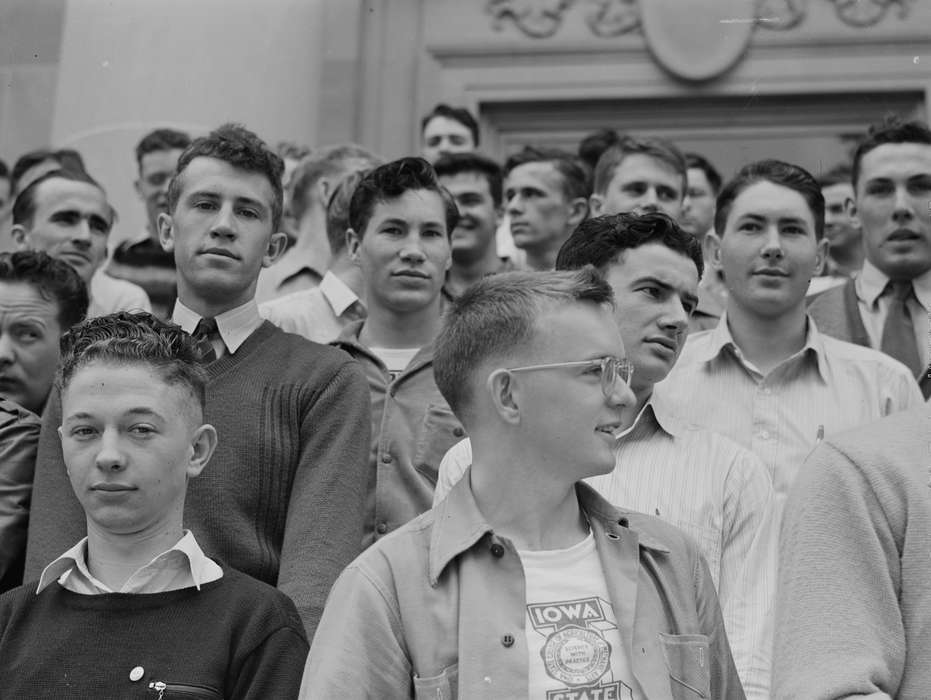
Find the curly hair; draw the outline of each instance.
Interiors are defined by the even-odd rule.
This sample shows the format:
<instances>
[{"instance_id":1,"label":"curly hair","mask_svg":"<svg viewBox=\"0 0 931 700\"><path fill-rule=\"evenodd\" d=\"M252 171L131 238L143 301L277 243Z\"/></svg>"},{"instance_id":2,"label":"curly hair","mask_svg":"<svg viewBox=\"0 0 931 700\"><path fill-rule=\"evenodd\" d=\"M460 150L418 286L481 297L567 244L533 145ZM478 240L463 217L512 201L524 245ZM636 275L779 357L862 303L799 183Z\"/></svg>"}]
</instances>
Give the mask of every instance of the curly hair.
<instances>
[{"instance_id":1,"label":"curly hair","mask_svg":"<svg viewBox=\"0 0 931 700\"><path fill-rule=\"evenodd\" d=\"M28 284L35 288L46 301L55 302L58 307L57 319L61 328L66 329L80 322L85 318L89 303L88 291L83 280L70 264L52 257L45 252L32 250L0 254L0 282Z\"/></svg>"}]
</instances>

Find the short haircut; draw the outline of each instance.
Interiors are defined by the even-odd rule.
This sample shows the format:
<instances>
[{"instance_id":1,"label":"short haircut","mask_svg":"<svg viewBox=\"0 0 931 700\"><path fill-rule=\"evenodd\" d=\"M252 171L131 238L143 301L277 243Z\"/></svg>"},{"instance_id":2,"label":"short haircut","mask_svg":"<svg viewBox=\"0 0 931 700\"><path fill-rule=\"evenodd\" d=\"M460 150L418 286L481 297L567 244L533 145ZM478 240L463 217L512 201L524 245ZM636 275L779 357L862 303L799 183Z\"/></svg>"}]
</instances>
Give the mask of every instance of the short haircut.
<instances>
[{"instance_id":1,"label":"short haircut","mask_svg":"<svg viewBox=\"0 0 931 700\"><path fill-rule=\"evenodd\" d=\"M450 193L440 185L433 167L424 158L414 157L405 157L380 166L370 171L361 179L351 197L349 216L350 226L359 238L363 237L376 205L400 198L405 192L423 190L434 192L440 196L444 204L447 235L451 236L458 222L459 212L454 200Z\"/></svg>"},{"instance_id":2,"label":"short haircut","mask_svg":"<svg viewBox=\"0 0 931 700\"><path fill-rule=\"evenodd\" d=\"M350 228L349 215L351 198L360 181L370 171L364 170L350 173L341 180L333 191L327 206L326 217L326 232L332 255L334 258L346 248L346 230Z\"/></svg>"},{"instance_id":3,"label":"short haircut","mask_svg":"<svg viewBox=\"0 0 931 700\"><path fill-rule=\"evenodd\" d=\"M172 150L185 149L191 144L191 138L187 133L169 128L160 128L149 133L140 140L135 149L135 155L138 166L141 170L142 158L149 153Z\"/></svg>"},{"instance_id":4,"label":"short haircut","mask_svg":"<svg viewBox=\"0 0 931 700\"><path fill-rule=\"evenodd\" d=\"M20 188L20 180L26 172L35 166L47 160L55 161L58 165L59 169L74 172L86 172L86 168L80 153L73 149L37 149L20 156L14 164L11 174L11 188L14 193L18 193Z\"/></svg>"},{"instance_id":5,"label":"short haircut","mask_svg":"<svg viewBox=\"0 0 931 700\"><path fill-rule=\"evenodd\" d=\"M767 159L747 164L723 188L717 199L714 224L716 233L720 236L724 235L728 217L735 199L747 188L760 182L769 182L792 190L800 194L806 202L814 219L816 240L821 240L824 230L825 204L820 185L808 171L797 165L774 159Z\"/></svg>"},{"instance_id":6,"label":"short haircut","mask_svg":"<svg viewBox=\"0 0 931 700\"><path fill-rule=\"evenodd\" d=\"M290 141L280 141L276 144L275 151L283 160L286 159L300 160L310 155L312 151L309 146Z\"/></svg>"},{"instance_id":7,"label":"short haircut","mask_svg":"<svg viewBox=\"0 0 931 700\"><path fill-rule=\"evenodd\" d=\"M559 149L525 146L524 149L508 158L504 168L506 177L515 168L524 164L537 162L548 163L562 176L564 197L569 201L579 198L588 198L591 194L591 179L582 161L570 153Z\"/></svg>"},{"instance_id":8,"label":"short haircut","mask_svg":"<svg viewBox=\"0 0 931 700\"><path fill-rule=\"evenodd\" d=\"M838 164L817 178L819 185L821 189L840 184L853 185L851 165L843 164Z\"/></svg>"},{"instance_id":9,"label":"short haircut","mask_svg":"<svg viewBox=\"0 0 931 700\"><path fill-rule=\"evenodd\" d=\"M100 184L84 171L77 171L61 169L48 172L35 180L16 196L13 206L13 223L31 228L38 205L36 199L37 193L42 184L50 180L59 179L87 184L97 188L106 197L106 192ZM108 203L108 207L111 217L111 227L115 217L115 211Z\"/></svg>"},{"instance_id":10,"label":"short haircut","mask_svg":"<svg viewBox=\"0 0 931 700\"><path fill-rule=\"evenodd\" d=\"M593 172L601 155L609 148L619 143L622 138L615 129L605 128L591 133L584 137L580 142L578 149L578 156L588 167Z\"/></svg>"},{"instance_id":11,"label":"short haircut","mask_svg":"<svg viewBox=\"0 0 931 700\"><path fill-rule=\"evenodd\" d=\"M179 158L175 175L172 179L168 189L169 211L174 212L178 204L183 188L184 171L193 160L200 157L217 159L245 172L262 175L268 180L273 192L271 207L273 232L279 231L283 206L283 186L281 180L284 170L284 163L257 135L239 124L228 123L219 127L208 135L194 140Z\"/></svg>"},{"instance_id":12,"label":"short haircut","mask_svg":"<svg viewBox=\"0 0 931 700\"><path fill-rule=\"evenodd\" d=\"M700 154L692 152L684 154L686 162L687 169L698 169L702 170L712 190L712 194L716 197L719 192L723 183L722 177L717 169L713 166L709 160Z\"/></svg>"},{"instance_id":13,"label":"short haircut","mask_svg":"<svg viewBox=\"0 0 931 700\"><path fill-rule=\"evenodd\" d=\"M145 365L157 372L166 384L179 385L188 390L203 412L207 374L201 362L200 353L192 337L178 326L164 322L147 312L120 312L90 319L73 328L61 338L61 361L56 379L59 389L64 390L80 368L94 362L101 362L122 365Z\"/></svg>"},{"instance_id":14,"label":"short haircut","mask_svg":"<svg viewBox=\"0 0 931 700\"><path fill-rule=\"evenodd\" d=\"M609 264L619 261L624 251L650 243L658 243L694 261L700 279L704 270L701 243L693 235L682 230L675 220L663 213L652 212L643 214L625 213L595 217L582 222L560 248L556 261L556 270L571 270L590 265L604 273Z\"/></svg>"},{"instance_id":15,"label":"short haircut","mask_svg":"<svg viewBox=\"0 0 931 700\"><path fill-rule=\"evenodd\" d=\"M466 109L462 107L453 107L444 103L439 103L426 115L421 119L421 134L425 130L429 122L436 117L442 117L456 121L466 127L471 133L475 147L479 146L479 129L478 124L474 116Z\"/></svg>"},{"instance_id":16,"label":"short haircut","mask_svg":"<svg viewBox=\"0 0 931 700\"><path fill-rule=\"evenodd\" d=\"M611 147L602 154L595 167L594 176L594 192L598 194L604 194L614 177L616 170L629 155L641 154L650 157L666 164L681 176L683 198L687 187L687 167L685 158L679 149L669 141L658 138L624 136L617 145Z\"/></svg>"},{"instance_id":17,"label":"short haircut","mask_svg":"<svg viewBox=\"0 0 931 700\"><path fill-rule=\"evenodd\" d=\"M37 290L42 298L57 305L58 309L57 319L61 328L66 329L80 322L85 318L89 304L88 291L82 279L71 265L55 258L42 251L18 251L0 254L0 282L29 284Z\"/></svg>"},{"instance_id":18,"label":"short haircut","mask_svg":"<svg viewBox=\"0 0 931 700\"><path fill-rule=\"evenodd\" d=\"M588 267L575 271L545 272L508 272L483 278L450 304L444 316L441 330L435 344L433 367L437 387L456 415L465 423L470 412L475 372L489 360L506 360L528 350L535 342L540 331L538 319L546 311L572 303L610 304L614 301L611 287L593 267Z\"/></svg>"},{"instance_id":19,"label":"short haircut","mask_svg":"<svg viewBox=\"0 0 931 700\"><path fill-rule=\"evenodd\" d=\"M442 155L433 165L438 177L450 177L465 173L471 173L484 177L488 184L489 191L496 207L501 207L503 192L503 175L502 168L494 161L489 158L477 153L453 153Z\"/></svg>"},{"instance_id":20,"label":"short haircut","mask_svg":"<svg viewBox=\"0 0 931 700\"><path fill-rule=\"evenodd\" d=\"M888 116L881 124L872 125L864 138L857 147L854 153L852 167L852 183L856 189L859 180L861 161L868 152L882 145L889 144L912 143L931 145L931 131L926 123L917 120L906 122L897 116Z\"/></svg>"},{"instance_id":21,"label":"short haircut","mask_svg":"<svg viewBox=\"0 0 931 700\"><path fill-rule=\"evenodd\" d=\"M311 203L311 190L321 178L344 173L350 161L362 161L364 169L370 169L382 164L383 160L363 147L351 143L320 147L298 164L291 177L288 187L290 195L290 213L297 221L303 217Z\"/></svg>"}]
</instances>

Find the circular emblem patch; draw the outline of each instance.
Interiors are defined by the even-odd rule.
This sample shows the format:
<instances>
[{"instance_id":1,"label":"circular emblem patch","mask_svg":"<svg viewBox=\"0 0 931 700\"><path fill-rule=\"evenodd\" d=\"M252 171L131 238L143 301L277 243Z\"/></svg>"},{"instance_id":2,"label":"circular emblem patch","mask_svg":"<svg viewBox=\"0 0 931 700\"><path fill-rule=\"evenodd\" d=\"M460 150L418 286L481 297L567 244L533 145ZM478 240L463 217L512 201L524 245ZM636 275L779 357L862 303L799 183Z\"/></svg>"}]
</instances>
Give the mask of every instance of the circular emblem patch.
<instances>
[{"instance_id":1,"label":"circular emblem patch","mask_svg":"<svg viewBox=\"0 0 931 700\"><path fill-rule=\"evenodd\" d=\"M569 626L558 631L549 636L541 652L547 673L553 678L570 685L589 684L596 682L607 671L610 661L611 646L597 632L574 626Z\"/></svg>"}]
</instances>

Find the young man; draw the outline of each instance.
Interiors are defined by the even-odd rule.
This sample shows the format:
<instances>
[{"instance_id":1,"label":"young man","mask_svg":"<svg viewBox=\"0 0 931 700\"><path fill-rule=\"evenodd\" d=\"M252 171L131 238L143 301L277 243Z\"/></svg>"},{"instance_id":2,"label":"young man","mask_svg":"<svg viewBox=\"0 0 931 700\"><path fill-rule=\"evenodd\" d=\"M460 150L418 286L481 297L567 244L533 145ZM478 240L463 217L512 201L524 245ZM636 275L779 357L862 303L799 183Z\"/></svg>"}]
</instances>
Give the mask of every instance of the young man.
<instances>
[{"instance_id":1,"label":"young man","mask_svg":"<svg viewBox=\"0 0 931 700\"><path fill-rule=\"evenodd\" d=\"M466 108L454 107L441 103L436 105L432 111L423 117L421 121L422 157L432 164L442 156L447 154L469 152L475 151L479 144L479 128L474 116Z\"/></svg>"},{"instance_id":2,"label":"young man","mask_svg":"<svg viewBox=\"0 0 931 700\"><path fill-rule=\"evenodd\" d=\"M165 128L150 132L136 145L135 153L139 177L134 183L135 190L146 210L146 228L136 236L119 244L113 252L107 271L109 275L138 284L146 291L156 315L164 319L169 318L176 296L176 273L173 254L162 249L159 239L157 220L159 215L168 211L168 187L176 168L178 159L191 140L187 133Z\"/></svg>"},{"instance_id":3,"label":"young man","mask_svg":"<svg viewBox=\"0 0 931 700\"><path fill-rule=\"evenodd\" d=\"M486 157L472 153L443 155L434 165L440 184L453 195L460 214L457 226L452 235L452 265L447 276L445 291L452 296L457 296L484 276L512 269L511 262L498 256L495 234L499 224L502 201L502 172L500 166Z\"/></svg>"},{"instance_id":4,"label":"young man","mask_svg":"<svg viewBox=\"0 0 931 700\"><path fill-rule=\"evenodd\" d=\"M588 175L580 161L568 153L551 149L528 148L508 158L505 167L505 208L514 245L525 254L525 266L532 270L552 270L559 249L575 228L589 214L588 199L591 189Z\"/></svg>"},{"instance_id":5,"label":"young man","mask_svg":"<svg viewBox=\"0 0 931 700\"><path fill-rule=\"evenodd\" d=\"M858 223L851 214L855 194L851 179L853 174L849 166L839 165L818 178L825 201L825 233L829 246L824 275L831 277L852 278L858 274L863 265L865 255L863 241L863 233Z\"/></svg>"},{"instance_id":6,"label":"young man","mask_svg":"<svg viewBox=\"0 0 931 700\"><path fill-rule=\"evenodd\" d=\"M607 501L645 513L655 514L694 537L707 561L719 596L731 650L748 697L768 698L771 609L775 584L775 532L771 480L757 457L723 436L682 423L674 417L675 408L653 398L653 385L667 376L684 344L688 318L695 306L698 282L703 266L698 242L663 214L623 214L589 219L582 223L560 250L556 269L577 269L592 264L609 283L614 293L617 322L628 357L636 369L630 385L637 400L633 407L634 423L617 442L616 467L611 473L586 479ZM465 440L452 448L442 463L433 503L443 499L473 461Z\"/></svg>"},{"instance_id":7,"label":"young man","mask_svg":"<svg viewBox=\"0 0 931 700\"><path fill-rule=\"evenodd\" d=\"M676 405L683 418L728 436L759 455L773 478L779 512L805 457L822 438L921 402L918 386L905 368L881 353L826 337L806 315L805 295L811 278L822 266L827 244L823 238L824 202L818 183L803 168L779 161L767 160L746 165L718 196L711 264L723 271L730 290L726 312L715 329L691 335L675 368L654 390L657 396Z\"/></svg>"},{"instance_id":8,"label":"young man","mask_svg":"<svg viewBox=\"0 0 931 700\"><path fill-rule=\"evenodd\" d=\"M450 194L439 185L431 165L421 158L403 158L372 170L359 181L350 201L347 240L350 258L361 267L367 319L349 324L334 344L357 360L368 378L371 402L371 439L368 486L362 520L364 546L402 525L429 508L441 457L451 445L465 434L436 387L433 374L434 341L440 325L443 281L450 264L450 232L455 228L458 214Z\"/></svg>"},{"instance_id":9,"label":"young man","mask_svg":"<svg viewBox=\"0 0 931 700\"><path fill-rule=\"evenodd\" d=\"M190 486L185 517L211 554L247 574L278 587L294 600L311 637L333 579L359 550L361 523L345 514L360 511L368 478L366 471L369 428L369 403L363 373L346 355L282 331L260 318L253 296L259 270L278 256L285 237L279 230L282 203L281 162L256 135L240 126L226 125L196 141L182 154L169 191L169 213L159 215L161 241L176 254L179 297L172 320L194 335L209 359L206 417L218 430L220 441L214 468ZM68 493L60 447L54 440L60 407L51 400L44 421L30 526L27 571L37 572L83 529L80 509Z\"/></svg>"},{"instance_id":10,"label":"young man","mask_svg":"<svg viewBox=\"0 0 931 700\"><path fill-rule=\"evenodd\" d=\"M255 297L260 304L296 292L314 288L321 284L335 254L330 244L326 224L327 206L338 183L348 174L380 165L383 161L372 153L354 143L320 147L301 162L293 174L287 190L290 204L284 219L288 229L294 233L294 241L281 257L271 266L261 271Z\"/></svg>"},{"instance_id":11,"label":"young man","mask_svg":"<svg viewBox=\"0 0 931 700\"><path fill-rule=\"evenodd\" d=\"M218 438L214 427L202 421L206 375L199 364L197 347L185 333L146 314L117 314L85 322L64 336L60 383L63 421L59 431L68 479L86 517L87 536L47 566L39 580L0 596L0 682L11 697L60 698L64 689L78 697L196 696L230 698L295 697L308 644L293 602L273 588L205 556L191 531L182 530L182 518L188 481L200 474L212 456Z\"/></svg>"},{"instance_id":12,"label":"young man","mask_svg":"<svg viewBox=\"0 0 931 700\"><path fill-rule=\"evenodd\" d=\"M743 698L708 569L692 540L659 519L614 508L579 480L613 470L615 437L635 399L628 386L632 371L613 315L610 287L592 269L569 273L504 273L481 280L452 305L437 344L436 381L472 436L476 461L443 502L367 551L342 574L333 589L305 671L301 697L674 698L684 686L697 697Z\"/></svg>"},{"instance_id":13,"label":"young man","mask_svg":"<svg viewBox=\"0 0 931 700\"><path fill-rule=\"evenodd\" d=\"M825 333L861 345L881 350L905 364L919 381L925 398L931 397L929 334L929 317L931 311L931 131L925 123L893 120L872 128L854 153L852 179L856 197L850 212L863 231L865 258L861 273L854 279L815 298L809 312Z\"/></svg>"},{"instance_id":14,"label":"young man","mask_svg":"<svg viewBox=\"0 0 931 700\"><path fill-rule=\"evenodd\" d=\"M121 310L150 310L150 302L145 292L137 285L110 276L100 269L106 257L107 242L114 218L114 212L99 184L83 171L53 170L33 181L21 191L14 202L12 235L20 250L38 250L65 261L73 267L87 286L90 303L87 316L93 317Z\"/></svg>"}]
</instances>

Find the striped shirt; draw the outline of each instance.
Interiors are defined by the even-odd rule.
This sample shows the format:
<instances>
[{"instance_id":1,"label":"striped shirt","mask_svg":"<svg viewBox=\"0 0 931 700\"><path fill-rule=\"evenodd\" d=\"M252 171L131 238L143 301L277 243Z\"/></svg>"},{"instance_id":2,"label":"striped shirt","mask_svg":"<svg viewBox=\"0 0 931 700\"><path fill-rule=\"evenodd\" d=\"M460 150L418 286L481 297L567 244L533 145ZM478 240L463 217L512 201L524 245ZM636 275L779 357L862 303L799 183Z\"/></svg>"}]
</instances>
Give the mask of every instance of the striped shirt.
<instances>
[{"instance_id":1,"label":"striped shirt","mask_svg":"<svg viewBox=\"0 0 931 700\"><path fill-rule=\"evenodd\" d=\"M773 491L767 473L757 457L727 438L678 420L663 403L654 399L645 405L630 432L619 441L615 468L611 473L585 480L612 503L660 517L694 537L707 561L717 590L735 663L748 697L768 698L773 599L775 594L776 540ZM466 439L452 447L441 463L433 504L440 502L472 462L471 445Z\"/></svg>"}]
</instances>

